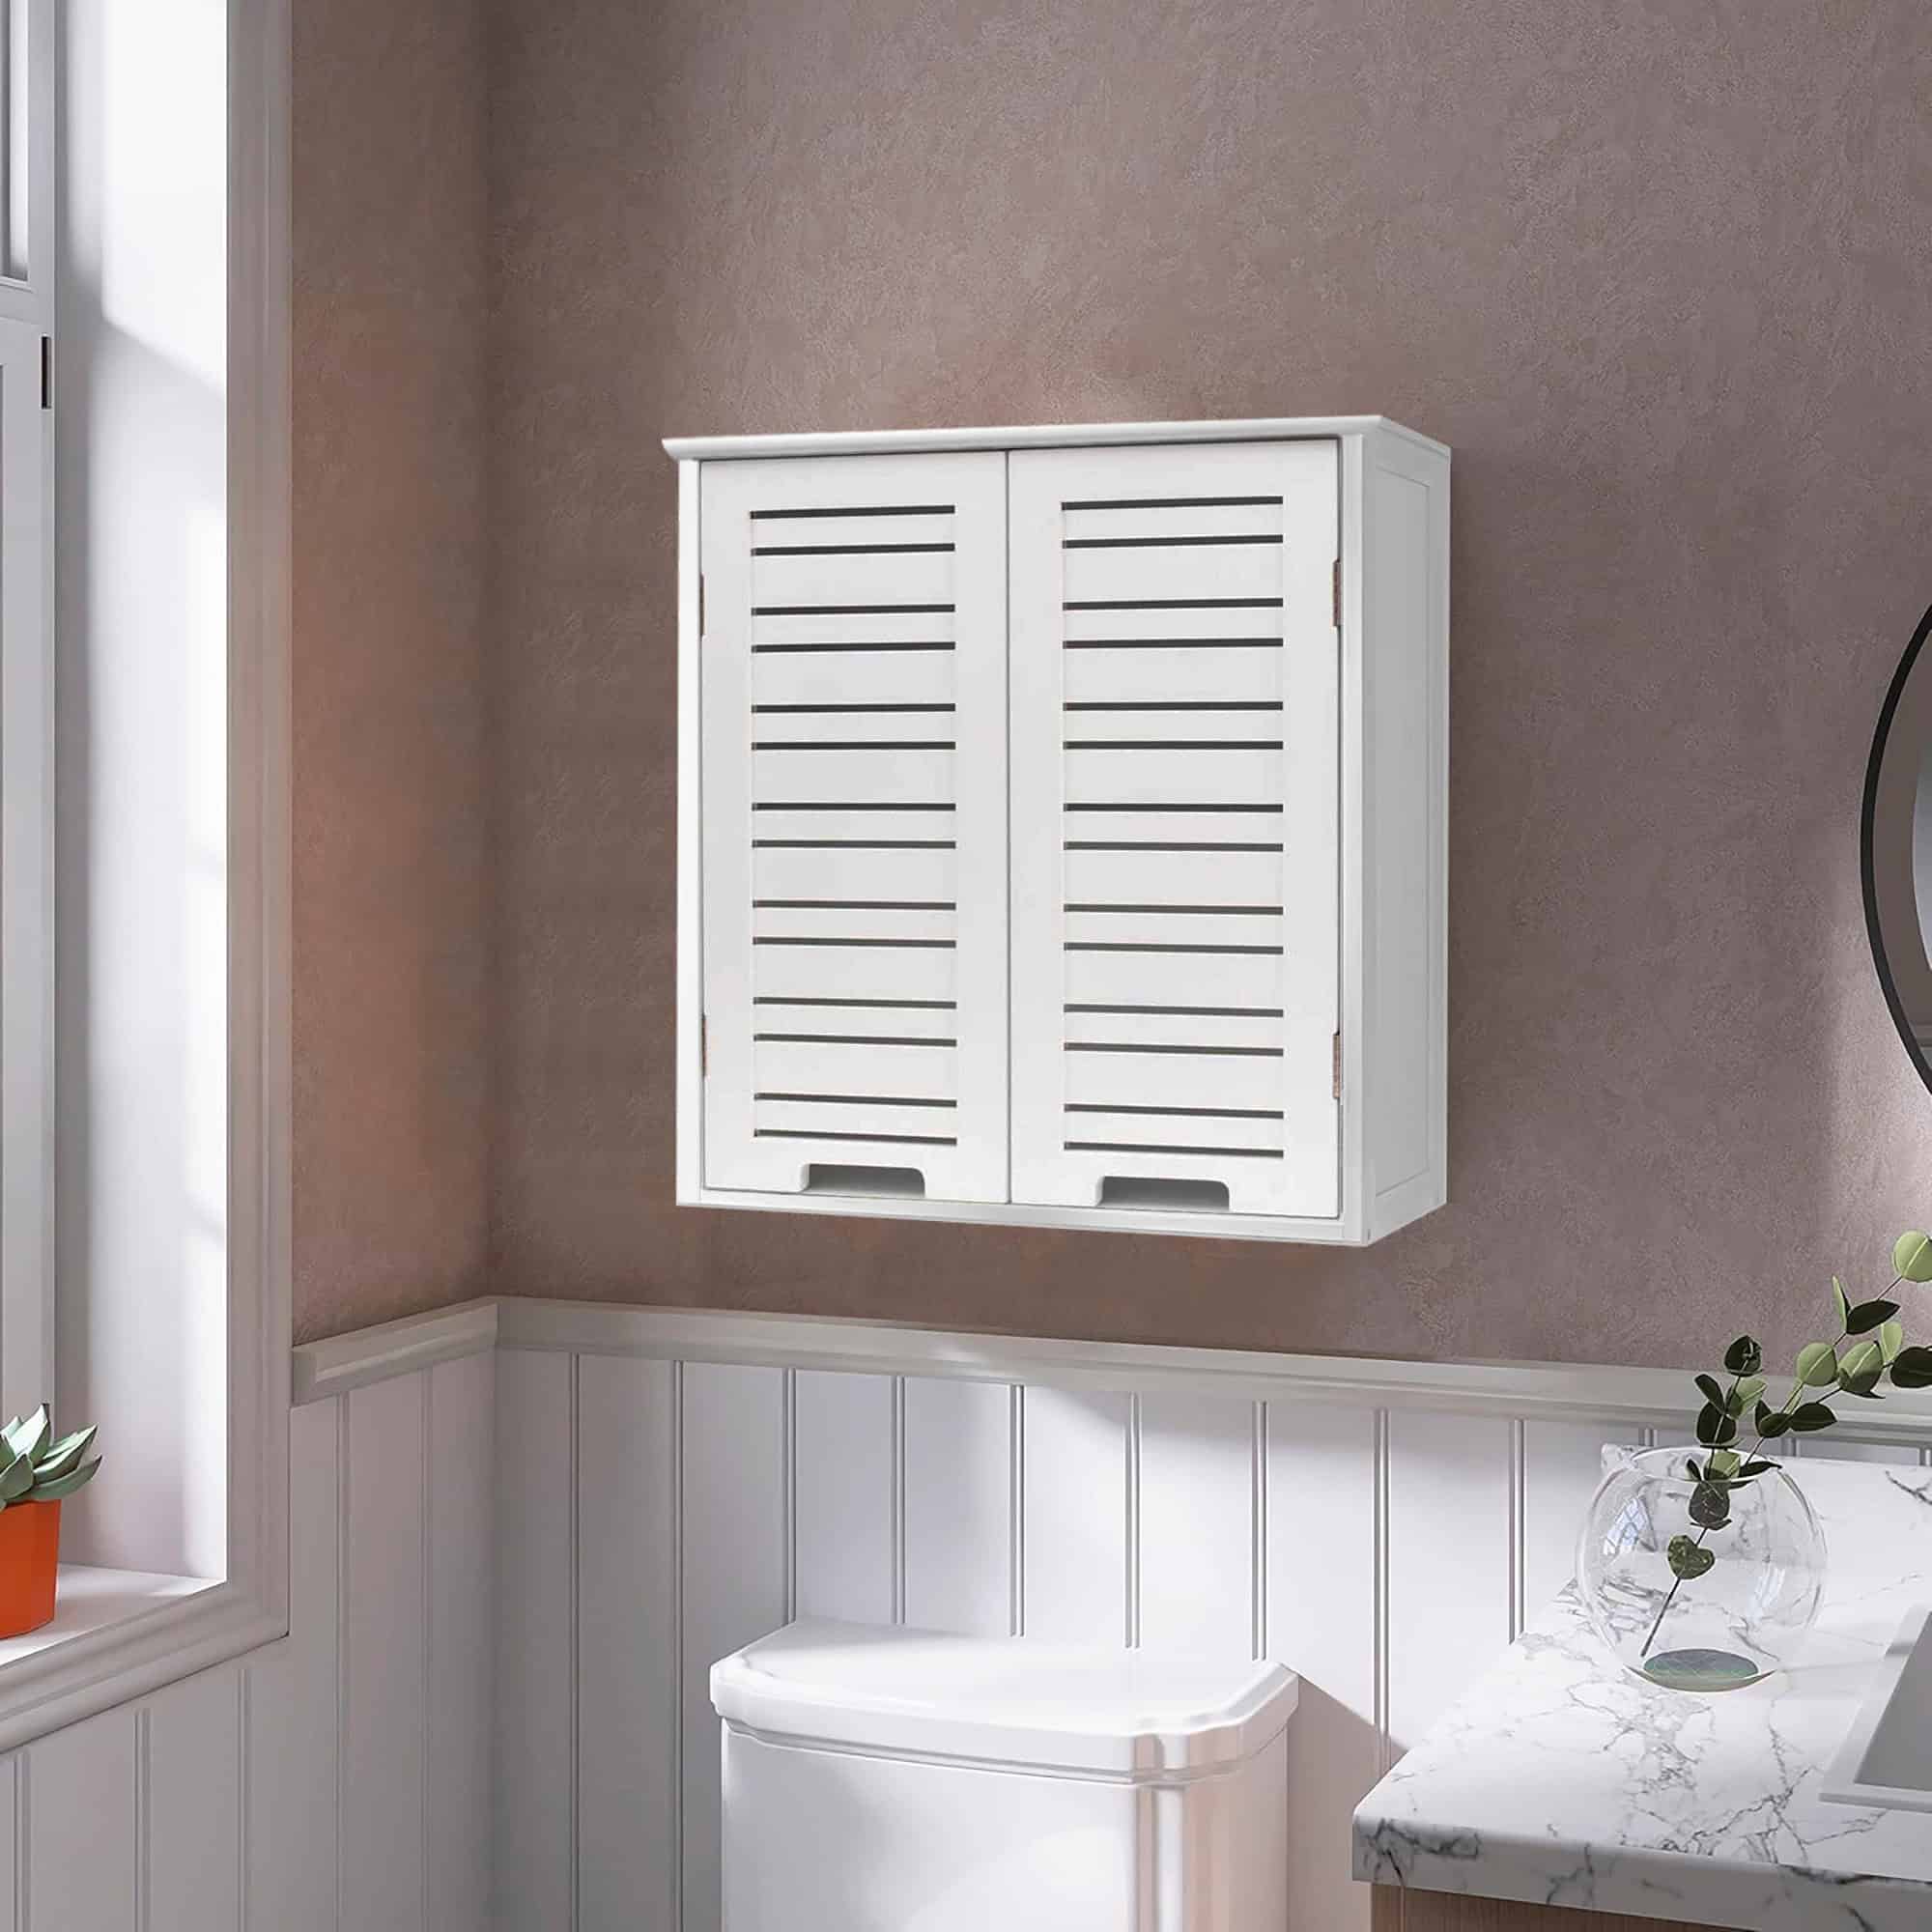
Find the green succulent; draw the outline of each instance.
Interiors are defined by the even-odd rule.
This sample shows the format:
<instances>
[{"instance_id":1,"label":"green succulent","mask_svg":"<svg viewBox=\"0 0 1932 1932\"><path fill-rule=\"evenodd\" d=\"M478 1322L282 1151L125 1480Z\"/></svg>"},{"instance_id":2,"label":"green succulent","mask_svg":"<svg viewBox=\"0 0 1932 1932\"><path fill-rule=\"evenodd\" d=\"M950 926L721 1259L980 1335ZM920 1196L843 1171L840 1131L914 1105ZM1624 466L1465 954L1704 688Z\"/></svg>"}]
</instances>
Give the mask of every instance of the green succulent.
<instances>
[{"instance_id":1,"label":"green succulent","mask_svg":"<svg viewBox=\"0 0 1932 1932\"><path fill-rule=\"evenodd\" d=\"M0 1429L0 1510L14 1503L58 1501L75 1493L91 1480L99 1466L100 1456L87 1456L98 1432L93 1426L57 1440L52 1439L52 1421L44 1403L24 1419L16 1417Z\"/></svg>"}]
</instances>

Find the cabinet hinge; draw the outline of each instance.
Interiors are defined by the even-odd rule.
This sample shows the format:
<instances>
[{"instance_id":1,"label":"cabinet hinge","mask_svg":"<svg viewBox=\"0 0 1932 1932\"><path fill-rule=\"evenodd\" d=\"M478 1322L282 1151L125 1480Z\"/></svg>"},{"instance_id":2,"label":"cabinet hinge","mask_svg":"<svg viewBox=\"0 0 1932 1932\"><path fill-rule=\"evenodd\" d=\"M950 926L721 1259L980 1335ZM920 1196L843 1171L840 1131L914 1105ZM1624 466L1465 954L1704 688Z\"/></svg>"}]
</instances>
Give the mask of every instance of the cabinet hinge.
<instances>
[{"instance_id":1,"label":"cabinet hinge","mask_svg":"<svg viewBox=\"0 0 1932 1932\"><path fill-rule=\"evenodd\" d=\"M1339 558L1334 561L1332 569L1332 626L1339 630L1342 626L1342 564Z\"/></svg>"},{"instance_id":2,"label":"cabinet hinge","mask_svg":"<svg viewBox=\"0 0 1932 1932\"><path fill-rule=\"evenodd\" d=\"M1338 1030L1332 1037L1332 1097L1338 1101L1342 1098L1343 1079L1342 1037Z\"/></svg>"},{"instance_id":3,"label":"cabinet hinge","mask_svg":"<svg viewBox=\"0 0 1932 1932\"><path fill-rule=\"evenodd\" d=\"M700 1015L700 1077L708 1075L708 1015Z\"/></svg>"}]
</instances>

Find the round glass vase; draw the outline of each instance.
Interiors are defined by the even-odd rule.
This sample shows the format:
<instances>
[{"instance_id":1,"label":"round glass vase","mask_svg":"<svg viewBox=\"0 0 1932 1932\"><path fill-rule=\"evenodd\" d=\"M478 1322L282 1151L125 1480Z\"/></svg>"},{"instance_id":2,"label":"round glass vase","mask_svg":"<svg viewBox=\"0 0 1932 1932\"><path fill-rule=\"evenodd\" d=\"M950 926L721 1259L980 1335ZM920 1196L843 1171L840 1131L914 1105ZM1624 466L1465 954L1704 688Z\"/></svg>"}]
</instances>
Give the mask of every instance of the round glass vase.
<instances>
[{"instance_id":1,"label":"round glass vase","mask_svg":"<svg viewBox=\"0 0 1932 1932\"><path fill-rule=\"evenodd\" d=\"M1689 1691L1712 1692L1747 1687L1795 1661L1817 1615L1827 1562L1825 1535L1806 1498L1780 1467L1727 1492L1728 1522L1711 1528L1690 1514L1699 1486L1688 1473L1687 1463L1709 1453L1697 1447L1643 1450L1604 1477L1586 1515L1577 1548L1577 1580L1583 1606L1598 1635L1627 1668L1647 1681ZM1673 1542L1680 1566L1698 1573L1681 1577L1672 1566Z\"/></svg>"}]
</instances>

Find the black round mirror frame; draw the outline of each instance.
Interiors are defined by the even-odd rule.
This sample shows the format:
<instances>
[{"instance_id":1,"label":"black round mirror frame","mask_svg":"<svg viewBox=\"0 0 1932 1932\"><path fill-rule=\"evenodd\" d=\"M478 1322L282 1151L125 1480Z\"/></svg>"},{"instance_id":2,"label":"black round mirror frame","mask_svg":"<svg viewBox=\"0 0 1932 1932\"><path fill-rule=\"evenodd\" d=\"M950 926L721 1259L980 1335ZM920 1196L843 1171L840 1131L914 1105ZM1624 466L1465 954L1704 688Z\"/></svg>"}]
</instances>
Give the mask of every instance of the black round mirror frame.
<instances>
[{"instance_id":1,"label":"black round mirror frame","mask_svg":"<svg viewBox=\"0 0 1932 1932\"><path fill-rule=\"evenodd\" d=\"M1882 768L1894 717L1908 682L1932 633L1932 609L1928 609L1904 651L1889 688L1875 728L1865 776L1861 820L1861 874L1867 933L1877 975L1891 1016L1909 1058L1928 1088L1932 1090L1932 1073L1902 1002L1887 951L1880 918L1874 858L1874 823Z\"/></svg>"}]
</instances>

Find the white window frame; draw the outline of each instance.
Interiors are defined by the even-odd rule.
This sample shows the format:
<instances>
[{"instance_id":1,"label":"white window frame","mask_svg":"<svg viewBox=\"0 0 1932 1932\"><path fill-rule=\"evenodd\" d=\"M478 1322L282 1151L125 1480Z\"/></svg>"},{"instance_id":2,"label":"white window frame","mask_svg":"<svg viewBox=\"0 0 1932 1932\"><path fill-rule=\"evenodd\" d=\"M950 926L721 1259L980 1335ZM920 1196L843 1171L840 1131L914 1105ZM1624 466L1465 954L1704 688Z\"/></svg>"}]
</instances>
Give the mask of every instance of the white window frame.
<instances>
[{"instance_id":1,"label":"white window frame","mask_svg":"<svg viewBox=\"0 0 1932 1932\"><path fill-rule=\"evenodd\" d=\"M55 0L0 0L0 1411L23 1414L53 1391L54 902L53 420L43 389L55 351Z\"/></svg>"},{"instance_id":2,"label":"white window frame","mask_svg":"<svg viewBox=\"0 0 1932 1932\"><path fill-rule=\"evenodd\" d=\"M57 1618L46 1640L0 1645L0 1750L282 1637L288 1630L287 1439L290 1359L289 1130L289 275L290 0L209 0L227 46L226 293L226 1319L195 1331L193 1378L225 1394L226 1454L213 1468L185 1453L185 1436L161 1426L190 1398L181 1378L159 1377L99 1417L107 1455L158 1439L174 1462L145 1475L226 1525L219 1577L149 1577L120 1595L115 1618ZM47 964L29 946L17 970L32 994L20 1018L28 1049L7 1033L1 1156L9 1226L0 1236L0 1293L5 1299L8 1401L25 1375L53 1383L53 1247ZM51 759L51 705L5 708L7 858L18 841L43 860L0 903L8 928L7 991L14 991L16 928L52 903L52 786L33 758ZM32 285L0 282L0 320L21 320L18 305L36 301L43 334L54 330L52 136L43 117L28 240ZM115 1322L114 1285L71 1264L61 1282L63 1329L79 1310L98 1337ZM69 32L77 14L59 0L14 0L45 24L51 99L66 99L51 22ZM88 0L87 30L109 33L149 0ZM85 962L68 959L58 982L65 997ZM62 652L94 642L71 636L63 611ZM155 1405L152 1415L126 1412L128 1400Z\"/></svg>"}]
</instances>

